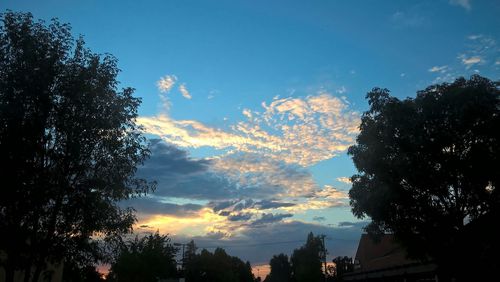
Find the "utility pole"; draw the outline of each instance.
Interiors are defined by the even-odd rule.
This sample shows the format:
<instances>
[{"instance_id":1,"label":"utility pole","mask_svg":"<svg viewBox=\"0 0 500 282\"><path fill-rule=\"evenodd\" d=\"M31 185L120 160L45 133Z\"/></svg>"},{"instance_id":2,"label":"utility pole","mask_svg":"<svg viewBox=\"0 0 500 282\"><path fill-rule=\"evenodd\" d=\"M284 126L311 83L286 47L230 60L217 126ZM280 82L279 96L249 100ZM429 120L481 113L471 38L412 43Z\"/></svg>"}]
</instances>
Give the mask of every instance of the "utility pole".
<instances>
[{"instance_id":1,"label":"utility pole","mask_svg":"<svg viewBox=\"0 0 500 282\"><path fill-rule=\"evenodd\" d=\"M327 253L325 242L325 239L326 235L321 235L322 243L323 247L323 251L324 269L324 281L326 282L327 280L327 263L326 259Z\"/></svg>"},{"instance_id":2,"label":"utility pole","mask_svg":"<svg viewBox=\"0 0 500 282\"><path fill-rule=\"evenodd\" d=\"M182 246L182 252L181 265L182 273L184 273L185 263L185 245L187 244L183 243L175 243L172 245L177 246Z\"/></svg>"}]
</instances>

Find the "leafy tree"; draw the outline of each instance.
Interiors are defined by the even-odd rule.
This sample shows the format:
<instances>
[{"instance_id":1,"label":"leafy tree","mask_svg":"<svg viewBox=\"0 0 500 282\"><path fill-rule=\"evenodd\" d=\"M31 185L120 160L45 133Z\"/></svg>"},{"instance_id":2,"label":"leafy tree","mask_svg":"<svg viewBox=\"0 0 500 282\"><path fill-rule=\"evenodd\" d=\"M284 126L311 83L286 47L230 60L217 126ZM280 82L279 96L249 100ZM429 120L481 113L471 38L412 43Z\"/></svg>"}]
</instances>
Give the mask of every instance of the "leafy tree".
<instances>
[{"instance_id":1,"label":"leafy tree","mask_svg":"<svg viewBox=\"0 0 500 282\"><path fill-rule=\"evenodd\" d=\"M195 255L190 262L186 264L186 282L254 282L254 277L252 273L250 263L248 262L244 263L240 258L230 256L221 248L216 248L213 254L205 249L202 250L200 254Z\"/></svg>"},{"instance_id":2,"label":"leafy tree","mask_svg":"<svg viewBox=\"0 0 500 282\"><path fill-rule=\"evenodd\" d=\"M334 271L333 275L336 279L336 281L342 281L342 275L346 273L351 272L354 270L354 264L352 258L345 256L343 257L339 256L333 259L334 267Z\"/></svg>"},{"instance_id":3,"label":"leafy tree","mask_svg":"<svg viewBox=\"0 0 500 282\"><path fill-rule=\"evenodd\" d=\"M81 266L77 264L70 261L65 261L63 269L63 281L68 282L101 282L105 281L101 273L99 273L95 267L90 265Z\"/></svg>"},{"instance_id":4,"label":"leafy tree","mask_svg":"<svg viewBox=\"0 0 500 282\"><path fill-rule=\"evenodd\" d=\"M135 219L131 209L123 209L116 205L118 201L146 192L152 188L151 184L135 177L136 166L142 163L148 155L145 139L138 132L139 128L134 122L141 99L132 97L133 89L129 88L118 90L117 73L117 60L110 55L100 56L85 48L83 39L73 40L69 25L54 20L49 24L34 21L30 13L15 13L8 11L0 16L0 176L2 183L0 202L0 248L5 254L2 263L6 271L7 281L11 281L15 270L22 270L36 282L47 262L66 260L91 264L102 258L99 254L99 246L94 235L115 236L129 231Z\"/></svg>"},{"instance_id":5,"label":"leafy tree","mask_svg":"<svg viewBox=\"0 0 500 282\"><path fill-rule=\"evenodd\" d=\"M500 97L499 84L477 75L468 80L461 78L450 84L433 85L417 93L416 98L398 99L389 95L389 90L376 88L367 94L370 109L363 114L357 144L348 149L359 172L351 178L353 185L349 195L353 212L358 218L370 217L372 221L366 229L370 234L379 234L391 231L407 248L410 255L423 259L430 257L436 261L442 271L463 277L467 269L457 267L465 257L480 269L477 275L500 267L498 255L500 233L492 226L499 221L500 193L497 188L499 181L500 145Z\"/></svg>"},{"instance_id":6,"label":"leafy tree","mask_svg":"<svg viewBox=\"0 0 500 282\"><path fill-rule=\"evenodd\" d=\"M270 262L270 274L266 277L265 282L287 282L291 280L291 266L287 255L284 254L274 255Z\"/></svg>"},{"instance_id":7,"label":"leafy tree","mask_svg":"<svg viewBox=\"0 0 500 282\"><path fill-rule=\"evenodd\" d=\"M322 270L322 259L324 255L324 249L321 237L315 236L312 232L308 234L307 240L305 245L298 249L295 249L291 257L292 271L292 276L294 281L299 282L314 282L323 280L324 278Z\"/></svg>"},{"instance_id":8,"label":"leafy tree","mask_svg":"<svg viewBox=\"0 0 500 282\"><path fill-rule=\"evenodd\" d=\"M171 245L170 240L166 235L160 235L157 231L155 234L151 234L142 238L136 236L134 240L124 243L121 248L115 261L112 265L108 277L110 281L152 282L177 276L177 267L175 257L178 250Z\"/></svg>"}]
</instances>

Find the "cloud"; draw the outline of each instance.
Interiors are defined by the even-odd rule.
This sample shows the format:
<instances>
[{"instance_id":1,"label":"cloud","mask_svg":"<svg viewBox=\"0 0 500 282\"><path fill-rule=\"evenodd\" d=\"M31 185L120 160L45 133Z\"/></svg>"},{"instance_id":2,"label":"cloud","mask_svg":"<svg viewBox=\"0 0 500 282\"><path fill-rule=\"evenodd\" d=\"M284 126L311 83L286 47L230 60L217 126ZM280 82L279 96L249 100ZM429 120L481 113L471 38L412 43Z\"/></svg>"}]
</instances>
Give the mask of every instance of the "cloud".
<instances>
[{"instance_id":1,"label":"cloud","mask_svg":"<svg viewBox=\"0 0 500 282\"><path fill-rule=\"evenodd\" d=\"M273 200L264 200L254 203L253 207L256 208L264 210L269 209L275 209L279 208L292 207L296 205L297 204L286 202L281 202Z\"/></svg>"},{"instance_id":2,"label":"cloud","mask_svg":"<svg viewBox=\"0 0 500 282\"><path fill-rule=\"evenodd\" d=\"M343 94L347 92L347 88L344 86L342 86L336 90L336 93L341 94Z\"/></svg>"},{"instance_id":3,"label":"cloud","mask_svg":"<svg viewBox=\"0 0 500 282\"><path fill-rule=\"evenodd\" d=\"M338 181L346 184L352 184L352 183L349 177L339 177L335 179Z\"/></svg>"},{"instance_id":4,"label":"cloud","mask_svg":"<svg viewBox=\"0 0 500 282\"><path fill-rule=\"evenodd\" d=\"M121 203L124 206L132 206L142 214L161 214L172 215L178 217L190 217L197 216L199 211L203 209L203 205L189 203L185 204L179 204L164 202L162 202L160 198L156 197L144 197L140 198L136 198L125 201Z\"/></svg>"},{"instance_id":5,"label":"cloud","mask_svg":"<svg viewBox=\"0 0 500 282\"><path fill-rule=\"evenodd\" d=\"M316 185L309 171L301 166L296 164L290 164L280 160L271 158L254 153L232 153L219 158L213 158L213 170L225 175L233 181L238 183L243 186L250 187L267 187L267 191L263 191L267 196L263 195L261 198L271 199L275 197L298 196L306 195L311 193L316 189Z\"/></svg>"},{"instance_id":6,"label":"cloud","mask_svg":"<svg viewBox=\"0 0 500 282\"><path fill-rule=\"evenodd\" d=\"M173 242L188 242L192 238L199 249L206 248L211 251L217 247L222 247L231 255L240 257L243 261L250 261L252 265L267 263L272 256L280 253L284 253L290 256L293 250L305 244L308 233L312 232L316 235L326 234L325 244L329 252L327 260L331 260L335 256L345 256L354 257L362 231L367 222L359 222L349 226L338 227L334 226L328 226L312 223L306 223L298 221L279 221L271 224L261 226L257 228L249 228L232 237L228 237L224 232L219 232L215 231L208 234L196 236L174 236Z\"/></svg>"},{"instance_id":7,"label":"cloud","mask_svg":"<svg viewBox=\"0 0 500 282\"><path fill-rule=\"evenodd\" d=\"M157 82L157 86L160 92L163 93L168 93L172 88L176 82L177 81L177 77L174 75L166 75L166 76L159 78L161 79Z\"/></svg>"},{"instance_id":8,"label":"cloud","mask_svg":"<svg viewBox=\"0 0 500 282\"><path fill-rule=\"evenodd\" d=\"M326 220L326 218L322 216L317 216L313 217L313 220L316 221L321 222Z\"/></svg>"},{"instance_id":9,"label":"cloud","mask_svg":"<svg viewBox=\"0 0 500 282\"><path fill-rule=\"evenodd\" d=\"M137 120L147 133L158 136L161 140L151 140L151 157L138 169L137 176L157 181L157 189L149 199L132 203L138 211L139 224L168 233L180 235L193 234L212 240L234 240L247 233L251 229L263 229L291 221L294 215L308 211L347 206L347 194L329 185L319 186L314 180L308 167L321 161L329 159L344 151L354 142L359 129L360 114L349 108L349 104L344 97L338 98L325 91L303 97L273 98L269 103L263 102L261 108L255 110L244 107L243 113L245 120L231 124L223 129L210 126L195 120L177 120L170 117L166 111L154 116L141 116ZM218 154L209 158L197 159L190 157L186 150L201 147L216 149Z\"/></svg>"},{"instance_id":10,"label":"cloud","mask_svg":"<svg viewBox=\"0 0 500 282\"><path fill-rule=\"evenodd\" d=\"M145 161L144 165L138 168L137 175L145 179L157 181L157 188L153 195L165 197L173 197L204 200L209 199L232 199L237 191L230 180L214 173L210 169L211 161L206 159L194 159L190 158L187 152L176 147L159 140L152 140L150 147L151 155L149 159Z\"/></svg>"},{"instance_id":11,"label":"cloud","mask_svg":"<svg viewBox=\"0 0 500 282\"><path fill-rule=\"evenodd\" d=\"M465 65L467 69L471 68L473 65L478 64L482 62L482 58L478 56L467 57L465 54L463 54L458 57L461 59L462 64L464 64Z\"/></svg>"},{"instance_id":12,"label":"cloud","mask_svg":"<svg viewBox=\"0 0 500 282\"><path fill-rule=\"evenodd\" d=\"M466 10L471 10L470 0L450 0L449 2L451 5L460 6Z\"/></svg>"},{"instance_id":13,"label":"cloud","mask_svg":"<svg viewBox=\"0 0 500 282\"><path fill-rule=\"evenodd\" d=\"M436 72L445 73L447 71L448 67L447 65L442 65L444 66L434 66L427 71L432 72Z\"/></svg>"},{"instance_id":14,"label":"cloud","mask_svg":"<svg viewBox=\"0 0 500 282\"><path fill-rule=\"evenodd\" d=\"M329 159L344 151L354 143L358 130L360 114L349 109L349 105L343 100L324 92L302 98L286 98L273 100L269 105L262 103L264 112L257 112L245 111L248 121L236 123L228 130L210 127L200 122L192 120L174 120L165 114L149 117L138 117L137 122L142 125L146 132L156 135L168 142L182 147L195 148L206 146L222 150L262 154L261 155L266 157L304 166L309 166L323 160Z\"/></svg>"},{"instance_id":15,"label":"cloud","mask_svg":"<svg viewBox=\"0 0 500 282\"><path fill-rule=\"evenodd\" d=\"M252 114L250 110L248 109L244 109L242 112L242 113L247 119L251 119L252 118Z\"/></svg>"},{"instance_id":16,"label":"cloud","mask_svg":"<svg viewBox=\"0 0 500 282\"><path fill-rule=\"evenodd\" d=\"M251 219L252 215L251 213L235 213L237 214L232 214L228 215L228 220L233 221L246 221L250 219Z\"/></svg>"},{"instance_id":17,"label":"cloud","mask_svg":"<svg viewBox=\"0 0 500 282\"><path fill-rule=\"evenodd\" d=\"M479 34L472 34L474 35L469 35L467 38L470 40L475 40L479 39L483 37L483 35Z\"/></svg>"},{"instance_id":18,"label":"cloud","mask_svg":"<svg viewBox=\"0 0 500 282\"><path fill-rule=\"evenodd\" d=\"M260 226L268 224L277 222L283 220L284 218L288 218L293 216L293 215L289 213L285 214L280 214L264 213L260 218L252 222L252 226Z\"/></svg>"},{"instance_id":19,"label":"cloud","mask_svg":"<svg viewBox=\"0 0 500 282\"><path fill-rule=\"evenodd\" d=\"M193 98L192 97L186 87L184 83L183 83L179 86L179 90L184 98L189 99Z\"/></svg>"}]
</instances>

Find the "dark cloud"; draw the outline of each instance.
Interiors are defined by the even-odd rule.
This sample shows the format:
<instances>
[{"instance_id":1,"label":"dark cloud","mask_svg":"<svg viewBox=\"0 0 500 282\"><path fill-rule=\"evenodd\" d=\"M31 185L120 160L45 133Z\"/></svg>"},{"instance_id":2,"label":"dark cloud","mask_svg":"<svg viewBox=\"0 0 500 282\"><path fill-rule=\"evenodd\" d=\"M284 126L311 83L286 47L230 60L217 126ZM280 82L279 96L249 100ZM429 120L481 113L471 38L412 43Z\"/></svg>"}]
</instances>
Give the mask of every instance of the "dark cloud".
<instances>
[{"instance_id":1,"label":"dark cloud","mask_svg":"<svg viewBox=\"0 0 500 282\"><path fill-rule=\"evenodd\" d=\"M313 217L313 220L316 221L321 222L326 220L326 218L322 216L317 216Z\"/></svg>"},{"instance_id":2,"label":"dark cloud","mask_svg":"<svg viewBox=\"0 0 500 282\"><path fill-rule=\"evenodd\" d=\"M252 215L251 213L238 213L236 214L232 214L227 217L228 220L231 221L246 221L251 219Z\"/></svg>"},{"instance_id":3,"label":"dark cloud","mask_svg":"<svg viewBox=\"0 0 500 282\"><path fill-rule=\"evenodd\" d=\"M253 221L251 225L255 227L277 222L282 220L282 219L291 217L294 215L290 214L277 214L267 213L263 213L261 217L258 219L254 221Z\"/></svg>"},{"instance_id":4,"label":"dark cloud","mask_svg":"<svg viewBox=\"0 0 500 282\"><path fill-rule=\"evenodd\" d=\"M259 264L268 263L272 256L281 253L291 255L294 249L298 248L305 243L308 233L312 232L316 235L324 234L326 237L325 243L329 253L328 257L328 261L337 256L345 256L354 257L362 231L362 227L366 225L366 222L358 222L349 227L333 227L295 221L291 222L279 222L259 228L249 228L236 237L224 238L224 234L220 232L213 232L205 236L187 237L175 237L173 242L187 242L192 239L194 240L199 249L206 248L212 251L216 247L222 247L231 255L237 256L245 261L249 261L253 264Z\"/></svg>"},{"instance_id":5,"label":"dark cloud","mask_svg":"<svg viewBox=\"0 0 500 282\"><path fill-rule=\"evenodd\" d=\"M218 200L249 199L253 198L258 199L266 199L271 198L278 194L286 192L287 187L264 181L249 181L245 184L241 184L240 180L229 175L227 171L216 171L213 166L213 161L206 159L191 159L186 151L157 139L151 141L150 147L151 155L149 159L145 161L144 165L138 168L137 176L149 180L153 180L157 182L157 188L153 195L167 197L175 197L188 199L207 200ZM290 176L281 175L281 177L292 179L294 177L299 177L300 173L293 174L293 170L282 170Z\"/></svg>"},{"instance_id":6,"label":"dark cloud","mask_svg":"<svg viewBox=\"0 0 500 282\"><path fill-rule=\"evenodd\" d=\"M355 226L359 223L354 222L342 221L344 222L340 222L336 225L339 227L350 227Z\"/></svg>"},{"instance_id":7,"label":"dark cloud","mask_svg":"<svg viewBox=\"0 0 500 282\"><path fill-rule=\"evenodd\" d=\"M189 204L185 204L163 203L158 198L154 197L144 197L142 198L136 198L122 202L122 206L130 206L134 208L142 214L166 214L178 216L187 216L192 215L204 207L202 205L187 203Z\"/></svg>"},{"instance_id":8,"label":"dark cloud","mask_svg":"<svg viewBox=\"0 0 500 282\"><path fill-rule=\"evenodd\" d=\"M164 142L158 139L152 139L150 142L150 147L151 155L150 157L141 168L143 174L146 172L153 174L160 174L166 172L186 175L194 173L203 172L207 170L211 161L203 159L199 160L194 160L190 158L187 152Z\"/></svg>"},{"instance_id":9,"label":"dark cloud","mask_svg":"<svg viewBox=\"0 0 500 282\"><path fill-rule=\"evenodd\" d=\"M228 216L232 213L229 211L221 211L220 210L219 215L224 216Z\"/></svg>"},{"instance_id":10,"label":"dark cloud","mask_svg":"<svg viewBox=\"0 0 500 282\"><path fill-rule=\"evenodd\" d=\"M255 201L251 199L247 199L243 200L217 201L209 202L208 206L212 208L214 212L219 212L220 215L222 215L221 211L227 212L240 211L250 208L260 210L275 209L294 206L296 205L295 203L283 202L272 200L265 200Z\"/></svg>"},{"instance_id":11,"label":"dark cloud","mask_svg":"<svg viewBox=\"0 0 500 282\"><path fill-rule=\"evenodd\" d=\"M282 202L278 202L273 200L261 200L263 201L256 202L253 207L257 209L262 209L260 210L269 209L275 209L285 207L289 207L297 205L293 203Z\"/></svg>"},{"instance_id":12,"label":"dark cloud","mask_svg":"<svg viewBox=\"0 0 500 282\"><path fill-rule=\"evenodd\" d=\"M237 190L235 184L227 178L222 175L216 174L210 170L211 161L204 159L194 159L190 158L187 152L157 139L151 141L150 149L151 155L139 169L136 176L157 182L157 188L153 194L157 196L186 198L193 199L233 199Z\"/></svg>"}]
</instances>

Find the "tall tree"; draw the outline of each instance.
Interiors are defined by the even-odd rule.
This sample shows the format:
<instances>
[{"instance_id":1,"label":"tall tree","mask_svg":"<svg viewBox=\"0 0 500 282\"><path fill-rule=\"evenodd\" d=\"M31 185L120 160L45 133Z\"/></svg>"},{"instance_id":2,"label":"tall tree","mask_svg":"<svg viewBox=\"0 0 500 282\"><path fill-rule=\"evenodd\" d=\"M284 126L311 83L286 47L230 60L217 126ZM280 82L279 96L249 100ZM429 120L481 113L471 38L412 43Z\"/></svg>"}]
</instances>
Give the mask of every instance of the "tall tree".
<instances>
[{"instance_id":1,"label":"tall tree","mask_svg":"<svg viewBox=\"0 0 500 282\"><path fill-rule=\"evenodd\" d=\"M155 234L151 234L142 238L136 236L134 240L123 243L116 258L111 267L108 279L112 281L135 282L154 282L163 279L173 278L177 276L177 264L175 260L175 256L178 250L170 243L170 239L165 235L160 235L157 231Z\"/></svg>"},{"instance_id":2,"label":"tall tree","mask_svg":"<svg viewBox=\"0 0 500 282\"><path fill-rule=\"evenodd\" d=\"M318 282L324 279L322 271L322 260L324 253L324 249L321 237L317 236L316 237L311 231L308 235L305 245L298 249L295 249L291 257L292 271L292 276L294 281L299 282Z\"/></svg>"},{"instance_id":3,"label":"tall tree","mask_svg":"<svg viewBox=\"0 0 500 282\"><path fill-rule=\"evenodd\" d=\"M129 88L118 90L117 73L117 60L110 55L100 56L86 48L82 39L74 40L71 35L69 25L54 20L49 24L34 20L30 13L15 13L8 11L0 16L0 177L2 181L0 200L0 249L6 254L2 263L6 271L8 281L12 280L14 271L25 269L26 277L33 276L35 281L47 262L57 262L63 259L88 263L98 260L98 244L92 239L94 235L114 236L129 231L135 219L131 209L121 209L116 202L146 192L152 188L151 184L135 177L136 166L142 163L148 155L145 139L140 135L138 126L134 122L141 99L132 97L133 89Z\"/></svg>"},{"instance_id":4,"label":"tall tree","mask_svg":"<svg viewBox=\"0 0 500 282\"><path fill-rule=\"evenodd\" d=\"M270 261L270 274L266 277L265 282L287 282L291 281L291 266L287 255L284 254L274 255Z\"/></svg>"},{"instance_id":5,"label":"tall tree","mask_svg":"<svg viewBox=\"0 0 500 282\"><path fill-rule=\"evenodd\" d=\"M390 231L405 245L412 256L423 259L430 257L436 261L444 272L453 273L455 277L466 277L462 274L468 270L458 266L465 255L481 270L475 274L481 274L500 267L498 254L500 233L492 226L500 220L500 193L497 188L500 176L500 98L499 83L476 75L468 80L461 78L450 84L433 85L417 93L416 98L398 99L389 95L389 90L376 88L367 94L370 109L363 114L357 144L349 148L349 152L359 173L351 178L353 185L349 195L353 212L358 218L370 217L372 221L366 230L373 235Z\"/></svg>"}]
</instances>

